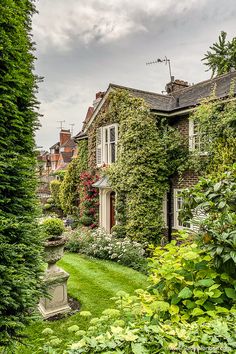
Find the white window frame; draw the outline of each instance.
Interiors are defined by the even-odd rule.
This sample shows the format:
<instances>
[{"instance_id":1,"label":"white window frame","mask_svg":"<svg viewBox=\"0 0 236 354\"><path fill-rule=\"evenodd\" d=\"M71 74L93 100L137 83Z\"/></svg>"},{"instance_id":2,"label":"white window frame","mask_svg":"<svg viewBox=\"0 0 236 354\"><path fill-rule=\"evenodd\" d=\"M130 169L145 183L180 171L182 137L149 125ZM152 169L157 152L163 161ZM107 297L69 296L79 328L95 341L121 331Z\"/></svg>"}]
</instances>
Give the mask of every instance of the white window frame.
<instances>
[{"instance_id":1,"label":"white window frame","mask_svg":"<svg viewBox=\"0 0 236 354\"><path fill-rule=\"evenodd\" d=\"M201 155L207 155L207 151L203 150L202 149L202 144L204 147L203 139L202 141L201 133L197 132L196 133L197 126L196 121L195 123L194 119L190 118L189 121L189 150L193 152L196 152Z\"/></svg>"},{"instance_id":2,"label":"white window frame","mask_svg":"<svg viewBox=\"0 0 236 354\"><path fill-rule=\"evenodd\" d=\"M117 158L117 152L118 132L118 124L114 123L97 129L97 137L100 133L101 140L100 138L100 142L96 141L96 163L98 167L100 167L104 165L109 165L115 162ZM115 139L114 141L110 141L110 131L113 127L115 130ZM115 161L112 162L112 144L115 144ZM106 142L106 138L107 136L107 140Z\"/></svg>"},{"instance_id":3,"label":"white window frame","mask_svg":"<svg viewBox=\"0 0 236 354\"><path fill-rule=\"evenodd\" d=\"M179 220L179 213L181 209L178 205L178 194L183 192L184 189L174 189L174 229L178 230L189 229L193 229L193 225L191 224L188 225L190 226L184 226ZM182 200L182 197L181 198Z\"/></svg>"}]
</instances>

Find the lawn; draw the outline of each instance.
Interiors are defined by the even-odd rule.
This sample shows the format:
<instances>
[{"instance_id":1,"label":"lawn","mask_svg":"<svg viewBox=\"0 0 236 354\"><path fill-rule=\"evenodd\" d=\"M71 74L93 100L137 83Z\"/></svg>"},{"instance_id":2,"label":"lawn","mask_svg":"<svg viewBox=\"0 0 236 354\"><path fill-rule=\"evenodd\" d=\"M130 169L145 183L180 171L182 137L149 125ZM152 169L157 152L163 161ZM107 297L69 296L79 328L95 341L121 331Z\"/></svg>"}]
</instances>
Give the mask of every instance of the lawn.
<instances>
[{"instance_id":1,"label":"lawn","mask_svg":"<svg viewBox=\"0 0 236 354\"><path fill-rule=\"evenodd\" d=\"M91 312L93 317L99 317L104 309L113 307L114 303L111 299L117 292L121 290L129 293L133 293L135 289L147 287L147 280L146 276L132 269L125 267L113 262L94 259L77 254L67 253L57 264L71 275L68 281L68 291L69 295L78 300L81 305L81 310ZM19 346L14 353L21 354L33 354L45 353L40 348L45 342L45 338L41 333L44 328L51 328L56 336L64 339L63 343L72 336L66 329L75 324L84 329L88 325L88 321L77 313L72 316L65 318L61 320L52 322L39 320L28 328L26 333L29 337L27 340L27 346Z\"/></svg>"}]
</instances>

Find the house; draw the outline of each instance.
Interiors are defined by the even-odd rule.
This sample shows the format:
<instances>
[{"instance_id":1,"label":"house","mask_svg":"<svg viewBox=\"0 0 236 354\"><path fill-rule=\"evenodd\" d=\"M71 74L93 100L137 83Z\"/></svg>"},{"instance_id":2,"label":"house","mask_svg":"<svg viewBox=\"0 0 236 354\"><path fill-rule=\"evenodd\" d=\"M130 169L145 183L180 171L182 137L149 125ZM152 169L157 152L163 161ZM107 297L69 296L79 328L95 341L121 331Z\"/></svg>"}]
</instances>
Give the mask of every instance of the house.
<instances>
[{"instance_id":1,"label":"house","mask_svg":"<svg viewBox=\"0 0 236 354\"><path fill-rule=\"evenodd\" d=\"M76 144L74 140L71 136L71 134L70 130L61 129L59 137L59 142L55 143L54 145L50 147L50 153L49 157L50 163L50 173L53 173L60 170L64 170L71 161L74 156L75 156L76 152Z\"/></svg>"},{"instance_id":2,"label":"house","mask_svg":"<svg viewBox=\"0 0 236 354\"><path fill-rule=\"evenodd\" d=\"M106 92L96 96L96 103L87 116L84 123L82 131L75 137L77 141L84 139L88 139L88 149L89 153L88 160L90 167L99 169L105 165L109 165L117 161L117 144L119 137L119 123L114 116L102 115L102 113L108 109L109 103L109 94L115 90L125 90L135 97L142 98L147 104L154 115L167 117L169 124L179 131L181 135L187 139L189 143L189 150L196 151L200 153L204 153L203 149L204 145L198 133L198 128L191 119L191 113L203 98L209 97L213 89L217 98L224 99L228 96L230 89L232 80L236 80L236 72L233 72L208 80L190 86L187 82L180 80L174 80L166 85L166 93L165 95L117 85L110 84ZM165 197L163 203L163 216L169 240L173 229L179 230L184 227L178 217L180 212L182 203L180 191L197 183L199 177L195 171L186 171L180 180L178 174L171 177L169 191ZM99 211L99 224L109 233L116 222L115 211L115 194L110 186L107 178L104 175L94 186L99 188L99 198L100 202ZM234 85L234 93L236 93L236 88Z\"/></svg>"}]
</instances>

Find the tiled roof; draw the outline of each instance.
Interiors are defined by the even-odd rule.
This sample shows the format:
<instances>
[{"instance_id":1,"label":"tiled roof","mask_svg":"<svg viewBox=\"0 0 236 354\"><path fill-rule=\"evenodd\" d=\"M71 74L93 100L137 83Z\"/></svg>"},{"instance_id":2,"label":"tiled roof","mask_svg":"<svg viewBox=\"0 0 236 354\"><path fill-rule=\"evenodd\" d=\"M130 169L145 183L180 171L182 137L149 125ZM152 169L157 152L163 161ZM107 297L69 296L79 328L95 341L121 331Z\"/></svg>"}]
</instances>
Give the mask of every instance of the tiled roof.
<instances>
[{"instance_id":1,"label":"tiled roof","mask_svg":"<svg viewBox=\"0 0 236 354\"><path fill-rule=\"evenodd\" d=\"M68 139L65 143L60 146L61 147L67 147L74 148L76 145L73 139L74 138L69 138L71 139Z\"/></svg>"},{"instance_id":2,"label":"tiled roof","mask_svg":"<svg viewBox=\"0 0 236 354\"><path fill-rule=\"evenodd\" d=\"M217 98L224 98L229 95L230 87L233 80L236 80L236 70L234 72L222 75L215 78L198 83L194 85L172 93L173 100L170 109L171 111L177 109L189 107L199 104L202 99L210 96L215 87L215 93ZM236 83L235 81L234 90L234 94L236 94Z\"/></svg>"},{"instance_id":3,"label":"tiled roof","mask_svg":"<svg viewBox=\"0 0 236 354\"><path fill-rule=\"evenodd\" d=\"M52 147L51 145L50 149L52 149L59 148L60 144L60 142L55 143Z\"/></svg>"},{"instance_id":4,"label":"tiled roof","mask_svg":"<svg viewBox=\"0 0 236 354\"><path fill-rule=\"evenodd\" d=\"M150 107L151 109L158 110L163 110L167 111L171 108L173 98L171 96L159 94L157 93L145 91L128 87L118 85L114 84L111 84L108 86L114 89L123 89L128 91L133 95L140 98L143 98Z\"/></svg>"}]
</instances>

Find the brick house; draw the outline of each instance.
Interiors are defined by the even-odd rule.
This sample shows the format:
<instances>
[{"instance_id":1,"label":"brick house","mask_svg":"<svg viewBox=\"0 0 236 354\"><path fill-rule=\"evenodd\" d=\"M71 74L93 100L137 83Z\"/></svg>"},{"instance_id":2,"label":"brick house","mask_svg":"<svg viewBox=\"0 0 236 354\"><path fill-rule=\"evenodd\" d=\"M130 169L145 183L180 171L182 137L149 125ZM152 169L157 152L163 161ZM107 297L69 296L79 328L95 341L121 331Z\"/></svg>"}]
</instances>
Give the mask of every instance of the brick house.
<instances>
[{"instance_id":1,"label":"brick house","mask_svg":"<svg viewBox=\"0 0 236 354\"><path fill-rule=\"evenodd\" d=\"M59 137L60 138L59 142L55 143L54 145L50 147L50 152L49 156L50 164L50 173L65 169L72 159L73 155L74 157L76 153L76 144L74 140L71 136L71 134L70 130L61 129Z\"/></svg>"},{"instance_id":2,"label":"brick house","mask_svg":"<svg viewBox=\"0 0 236 354\"><path fill-rule=\"evenodd\" d=\"M202 154L202 143L196 127L191 119L190 114L200 102L204 98L209 97L214 88L217 98L226 99L229 93L232 80L236 80L236 72L232 72L213 79L207 80L191 86L186 82L181 80L174 80L166 85L166 95L110 84L106 92L97 94L93 108L89 110L81 132L76 137L76 141L83 139L88 139L89 162L89 166L93 168L101 168L104 164L108 165L116 162L119 123L116 117L111 117L103 114L107 109L109 102L109 94L114 90L126 90L132 95L144 99L150 108L151 112L158 116L164 116L168 118L169 124L179 130L182 136L188 140L190 150L195 150ZM171 178L169 191L165 197L163 203L163 216L169 240L173 229L182 229L183 227L178 217L182 202L180 191L197 183L198 179L198 175L193 171L186 171L180 179L178 175L175 175ZM99 225L110 232L112 227L115 223L115 194L112 190L106 177L104 177L94 185L99 189L100 206L99 207ZM236 93L236 88L234 85L234 93Z\"/></svg>"}]
</instances>

